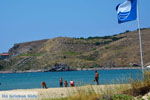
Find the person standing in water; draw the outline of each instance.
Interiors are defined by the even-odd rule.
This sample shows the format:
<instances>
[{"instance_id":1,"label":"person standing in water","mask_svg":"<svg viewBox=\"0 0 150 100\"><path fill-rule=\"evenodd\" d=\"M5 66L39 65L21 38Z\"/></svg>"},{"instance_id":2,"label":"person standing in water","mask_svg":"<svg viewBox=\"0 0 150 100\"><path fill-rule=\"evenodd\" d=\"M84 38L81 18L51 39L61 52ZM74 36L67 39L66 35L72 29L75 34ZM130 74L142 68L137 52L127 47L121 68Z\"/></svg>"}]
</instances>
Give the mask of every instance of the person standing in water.
<instances>
[{"instance_id":1,"label":"person standing in water","mask_svg":"<svg viewBox=\"0 0 150 100\"><path fill-rule=\"evenodd\" d=\"M41 84L42 88L48 89L47 88L47 86L45 82L41 82Z\"/></svg>"},{"instance_id":2,"label":"person standing in water","mask_svg":"<svg viewBox=\"0 0 150 100\"><path fill-rule=\"evenodd\" d=\"M99 85L99 74L96 70L95 72L95 80L93 81L96 81L96 84Z\"/></svg>"},{"instance_id":3,"label":"person standing in water","mask_svg":"<svg viewBox=\"0 0 150 100\"><path fill-rule=\"evenodd\" d=\"M68 87L68 82L66 81L64 81L64 86L67 87Z\"/></svg>"},{"instance_id":4,"label":"person standing in water","mask_svg":"<svg viewBox=\"0 0 150 100\"><path fill-rule=\"evenodd\" d=\"M63 87L63 79L61 77L59 81L60 87Z\"/></svg>"},{"instance_id":5,"label":"person standing in water","mask_svg":"<svg viewBox=\"0 0 150 100\"><path fill-rule=\"evenodd\" d=\"M70 81L70 86L73 87L75 86L75 84L73 80Z\"/></svg>"}]
</instances>

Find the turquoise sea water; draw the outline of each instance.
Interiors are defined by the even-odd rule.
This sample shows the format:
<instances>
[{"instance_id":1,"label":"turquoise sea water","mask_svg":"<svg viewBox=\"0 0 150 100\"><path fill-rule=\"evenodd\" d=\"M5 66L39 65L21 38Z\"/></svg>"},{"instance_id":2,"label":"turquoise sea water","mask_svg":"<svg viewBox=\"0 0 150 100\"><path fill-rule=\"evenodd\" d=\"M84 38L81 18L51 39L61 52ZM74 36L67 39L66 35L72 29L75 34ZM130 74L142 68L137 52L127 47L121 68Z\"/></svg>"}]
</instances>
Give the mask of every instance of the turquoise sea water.
<instances>
[{"instance_id":1,"label":"turquoise sea water","mask_svg":"<svg viewBox=\"0 0 150 100\"><path fill-rule=\"evenodd\" d=\"M24 73L14 73L0 74L0 81L1 85L0 86L0 90L4 90L21 89L39 88L41 88L40 82L45 81L48 87L59 87L59 80L61 76L64 79L62 80L66 80L69 82L70 80L74 80L75 81L75 85L80 85L91 84L95 84L94 79L94 75L95 71L68 71L64 72L42 72ZM141 80L142 78L142 73L140 69L120 69L118 70L100 70L98 71L100 75L100 84L111 84L124 83L128 83L131 78L135 80L137 79Z\"/></svg>"}]
</instances>

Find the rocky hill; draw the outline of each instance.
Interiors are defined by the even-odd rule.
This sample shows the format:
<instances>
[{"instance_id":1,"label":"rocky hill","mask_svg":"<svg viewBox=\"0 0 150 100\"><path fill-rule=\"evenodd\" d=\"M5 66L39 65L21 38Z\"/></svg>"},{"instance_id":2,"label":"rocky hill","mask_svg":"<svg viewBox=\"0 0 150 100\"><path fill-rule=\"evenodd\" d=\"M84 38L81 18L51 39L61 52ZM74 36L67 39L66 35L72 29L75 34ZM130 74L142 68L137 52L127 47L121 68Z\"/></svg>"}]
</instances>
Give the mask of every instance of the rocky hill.
<instances>
[{"instance_id":1,"label":"rocky hill","mask_svg":"<svg viewBox=\"0 0 150 100\"><path fill-rule=\"evenodd\" d=\"M27 70L38 70L36 69L48 70L53 68L57 65L68 66L72 69L80 68L107 67L132 67L133 65L137 66L140 65L140 56L139 47L138 32L136 31L130 32L129 31L117 35L100 37L78 38L58 37L58 38L42 40L15 44L9 51L10 54L12 54L8 59L0 60L0 70L10 70L14 71L18 70L22 71ZM146 65L150 63L150 29L142 29L142 37L144 60L144 64Z\"/></svg>"}]
</instances>

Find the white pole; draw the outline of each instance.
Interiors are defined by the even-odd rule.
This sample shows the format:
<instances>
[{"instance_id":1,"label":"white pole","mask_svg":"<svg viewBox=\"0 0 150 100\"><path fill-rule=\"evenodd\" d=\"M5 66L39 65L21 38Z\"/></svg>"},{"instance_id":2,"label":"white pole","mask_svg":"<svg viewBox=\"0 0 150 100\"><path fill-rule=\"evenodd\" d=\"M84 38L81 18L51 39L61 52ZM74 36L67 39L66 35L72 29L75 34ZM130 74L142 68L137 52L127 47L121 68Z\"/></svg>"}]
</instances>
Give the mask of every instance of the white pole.
<instances>
[{"instance_id":1,"label":"white pole","mask_svg":"<svg viewBox=\"0 0 150 100\"><path fill-rule=\"evenodd\" d=\"M144 73L144 69L143 56L142 44L142 40L141 35L140 25L139 12L139 3L137 1L137 17L138 29L139 37L140 51L141 64L142 68L142 73Z\"/></svg>"}]
</instances>

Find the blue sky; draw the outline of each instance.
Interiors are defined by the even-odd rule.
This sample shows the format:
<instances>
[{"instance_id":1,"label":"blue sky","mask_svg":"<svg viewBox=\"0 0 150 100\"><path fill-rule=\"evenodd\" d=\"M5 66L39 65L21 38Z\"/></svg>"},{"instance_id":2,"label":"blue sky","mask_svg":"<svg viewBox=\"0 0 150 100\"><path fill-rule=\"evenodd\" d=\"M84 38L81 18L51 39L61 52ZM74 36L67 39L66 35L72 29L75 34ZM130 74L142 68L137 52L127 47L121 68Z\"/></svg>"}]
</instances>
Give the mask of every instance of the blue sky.
<instances>
[{"instance_id":1,"label":"blue sky","mask_svg":"<svg viewBox=\"0 0 150 100\"><path fill-rule=\"evenodd\" d=\"M16 43L38 40L57 37L61 36L64 37L81 37L98 36L111 35L126 31L127 30L133 30L137 29L137 25L136 21L134 21L122 24L118 24L117 21L117 15L115 9L115 8L117 4L126 1L124 0L0 0L0 37L1 35L0 44L0 52L7 52L9 48L10 48ZM139 1L140 13L140 19L141 27L150 27L150 0L137 0Z\"/></svg>"}]
</instances>

